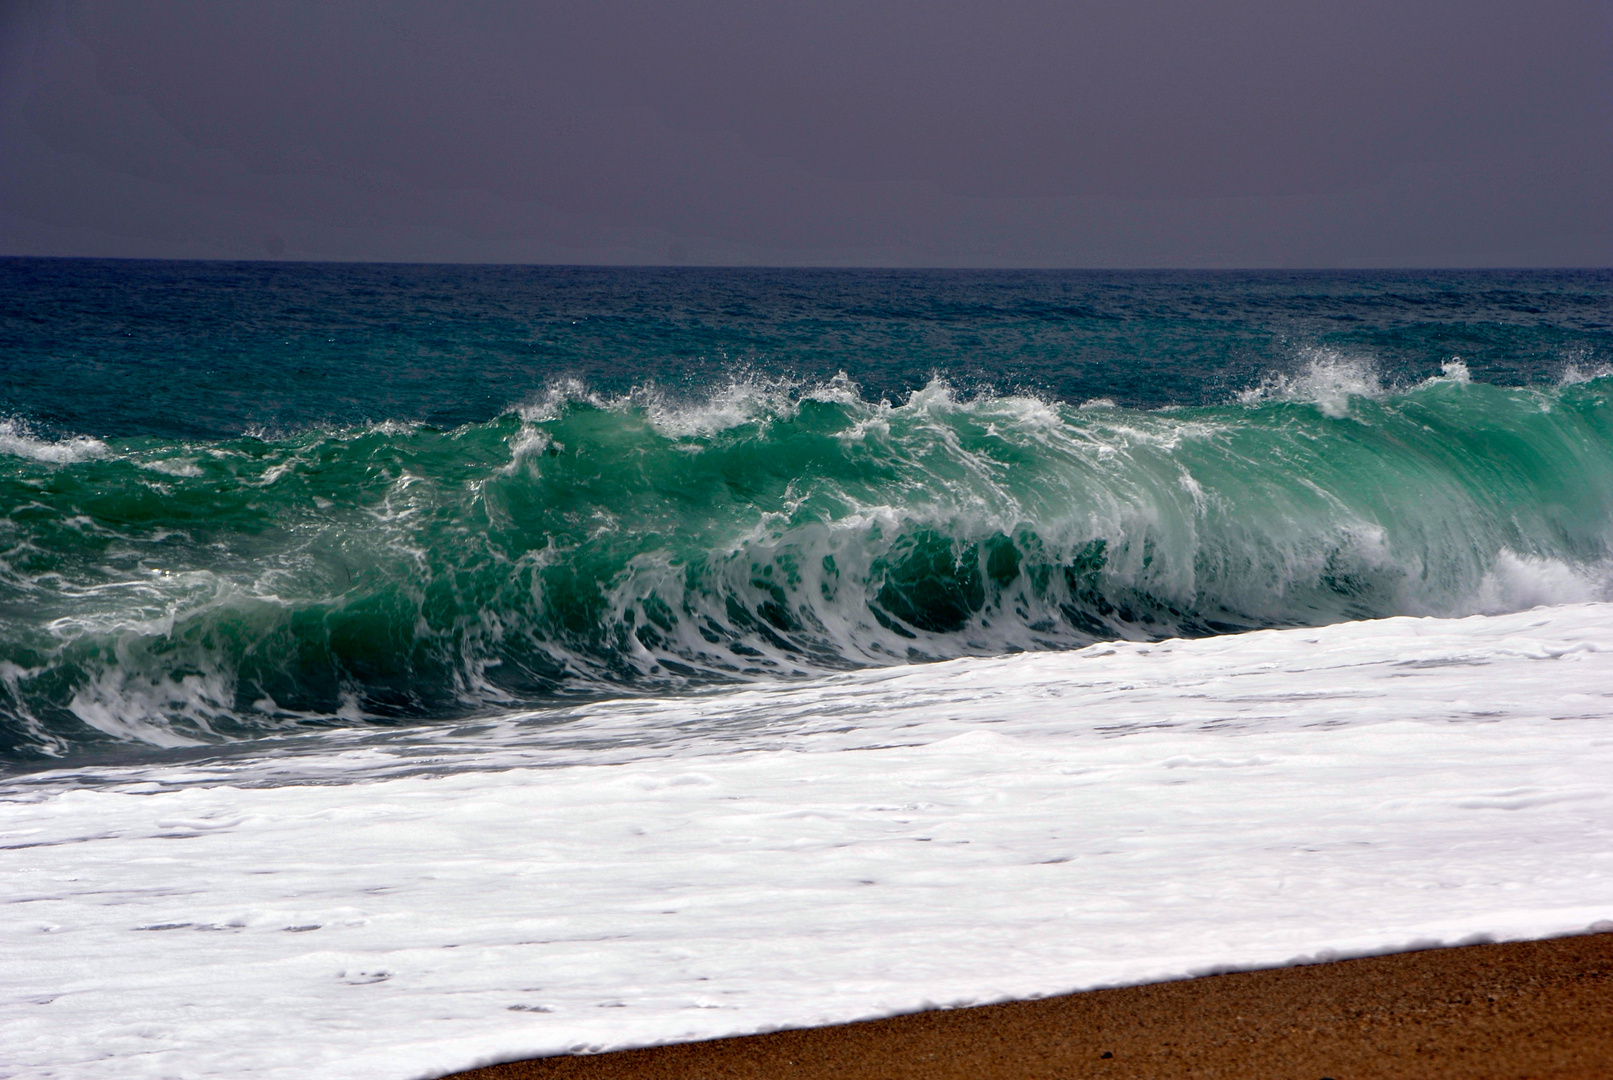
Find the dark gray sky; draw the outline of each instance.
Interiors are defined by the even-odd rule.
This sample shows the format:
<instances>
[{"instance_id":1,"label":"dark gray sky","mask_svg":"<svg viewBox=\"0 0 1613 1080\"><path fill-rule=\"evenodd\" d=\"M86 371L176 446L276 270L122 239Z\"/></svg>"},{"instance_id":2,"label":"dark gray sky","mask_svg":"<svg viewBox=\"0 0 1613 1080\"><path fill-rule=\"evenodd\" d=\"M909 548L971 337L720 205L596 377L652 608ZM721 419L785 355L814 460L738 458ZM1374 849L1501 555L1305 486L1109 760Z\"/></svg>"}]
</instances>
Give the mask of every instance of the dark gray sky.
<instances>
[{"instance_id":1,"label":"dark gray sky","mask_svg":"<svg viewBox=\"0 0 1613 1080\"><path fill-rule=\"evenodd\" d=\"M602 0L580 3L151 0L0 0L0 254L538 262L937 266L1613 266L1613 0L1351 0L879 2Z\"/></svg>"}]
</instances>

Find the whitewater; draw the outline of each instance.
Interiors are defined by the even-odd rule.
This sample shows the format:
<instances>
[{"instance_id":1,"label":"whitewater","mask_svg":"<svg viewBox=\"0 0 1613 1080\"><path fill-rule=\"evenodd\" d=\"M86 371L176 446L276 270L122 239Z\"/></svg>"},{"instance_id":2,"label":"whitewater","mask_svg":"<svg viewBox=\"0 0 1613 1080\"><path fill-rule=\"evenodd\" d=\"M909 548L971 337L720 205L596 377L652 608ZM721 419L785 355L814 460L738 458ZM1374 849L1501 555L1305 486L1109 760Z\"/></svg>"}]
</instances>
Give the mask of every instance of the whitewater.
<instances>
[{"instance_id":1,"label":"whitewater","mask_svg":"<svg viewBox=\"0 0 1613 1080\"><path fill-rule=\"evenodd\" d=\"M195 765L30 774L3 787L4 951L0 1036L11 1075L36 1077L428 1077L490 1061L744 1033L1222 971L1449 944L1613 929L1613 605L1587 604L1454 620L1402 618L1189 641L1103 644L1068 652L890 668L789 685L580 706L561 724L516 715L430 739L288 745L244 759Z\"/></svg>"},{"instance_id":2,"label":"whitewater","mask_svg":"<svg viewBox=\"0 0 1613 1080\"><path fill-rule=\"evenodd\" d=\"M0 1077L431 1077L493 1061L689 1040L1397 950L1613 929L1613 280L1604 274L937 274L0 261Z\"/></svg>"}]
</instances>

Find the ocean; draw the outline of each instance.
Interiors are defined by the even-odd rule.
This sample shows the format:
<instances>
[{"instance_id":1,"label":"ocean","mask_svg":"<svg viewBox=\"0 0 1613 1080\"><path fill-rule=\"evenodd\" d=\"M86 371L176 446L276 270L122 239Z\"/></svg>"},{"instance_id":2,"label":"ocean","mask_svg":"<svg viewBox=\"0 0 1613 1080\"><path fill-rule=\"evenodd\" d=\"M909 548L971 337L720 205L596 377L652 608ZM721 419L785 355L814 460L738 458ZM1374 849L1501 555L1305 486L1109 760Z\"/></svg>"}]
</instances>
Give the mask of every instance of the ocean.
<instances>
[{"instance_id":1,"label":"ocean","mask_svg":"<svg viewBox=\"0 0 1613 1080\"><path fill-rule=\"evenodd\" d=\"M0 259L0 887L7 891L0 1001L0 1076L429 1076L487 1061L727 1034L1428 944L1579 932L1613 915L1613 272L982 272L417 266Z\"/></svg>"}]
</instances>

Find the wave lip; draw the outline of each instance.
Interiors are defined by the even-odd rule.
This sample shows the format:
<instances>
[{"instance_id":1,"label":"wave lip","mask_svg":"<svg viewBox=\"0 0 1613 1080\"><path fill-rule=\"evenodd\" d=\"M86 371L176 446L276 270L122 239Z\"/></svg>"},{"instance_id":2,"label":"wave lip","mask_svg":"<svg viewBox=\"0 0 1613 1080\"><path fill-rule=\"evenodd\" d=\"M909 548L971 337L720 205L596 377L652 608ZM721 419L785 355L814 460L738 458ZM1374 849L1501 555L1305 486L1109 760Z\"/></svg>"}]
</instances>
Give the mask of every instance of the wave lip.
<instances>
[{"instance_id":1,"label":"wave lip","mask_svg":"<svg viewBox=\"0 0 1613 1080\"><path fill-rule=\"evenodd\" d=\"M1329 354L1224 406L1151 412L1053 403L1025 395L960 396L939 380L899 404L864 399L844 377L819 385L741 379L702 399L681 401L653 386L609 399L574 383L492 421L446 431L401 423L208 443L29 443L35 454L0 460L9 542L0 566L1 752L18 758L128 740L171 746L251 737L305 725L388 724L534 706L582 695L652 692L944 658L1078 647L1099 640L1187 637L1407 614L1456 615L1607 598L1613 560L1613 439L1607 379L1524 390L1473 383L1455 360L1441 377L1401 389L1385 387L1367 367Z\"/></svg>"}]
</instances>

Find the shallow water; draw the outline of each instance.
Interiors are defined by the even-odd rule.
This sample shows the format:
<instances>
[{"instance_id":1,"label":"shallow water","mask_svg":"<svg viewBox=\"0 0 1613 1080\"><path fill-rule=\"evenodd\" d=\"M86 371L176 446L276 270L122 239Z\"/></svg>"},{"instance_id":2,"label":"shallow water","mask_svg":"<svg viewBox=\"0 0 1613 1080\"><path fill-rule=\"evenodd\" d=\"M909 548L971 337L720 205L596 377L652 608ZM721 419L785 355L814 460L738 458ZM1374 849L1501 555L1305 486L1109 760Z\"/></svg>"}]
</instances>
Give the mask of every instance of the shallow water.
<instances>
[{"instance_id":1,"label":"shallow water","mask_svg":"<svg viewBox=\"0 0 1613 1080\"><path fill-rule=\"evenodd\" d=\"M496 1059L726 1035L1225 970L1476 940L1541 937L1612 925L1613 605L1591 604L1458 620L1407 619L889 668L776 686L582 705L561 724L512 717L434 739L348 730L327 741L295 736L268 754L30 774L0 786L0 883L9 916L0 927L0 1046L17 1076L425 1077Z\"/></svg>"}]
</instances>

